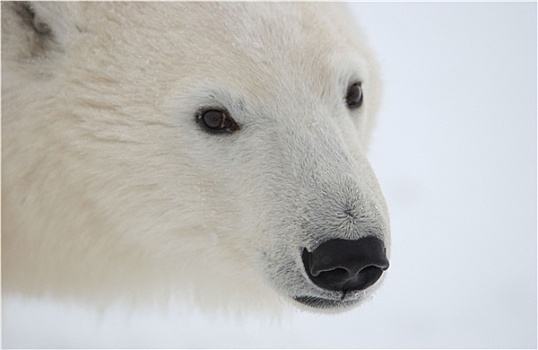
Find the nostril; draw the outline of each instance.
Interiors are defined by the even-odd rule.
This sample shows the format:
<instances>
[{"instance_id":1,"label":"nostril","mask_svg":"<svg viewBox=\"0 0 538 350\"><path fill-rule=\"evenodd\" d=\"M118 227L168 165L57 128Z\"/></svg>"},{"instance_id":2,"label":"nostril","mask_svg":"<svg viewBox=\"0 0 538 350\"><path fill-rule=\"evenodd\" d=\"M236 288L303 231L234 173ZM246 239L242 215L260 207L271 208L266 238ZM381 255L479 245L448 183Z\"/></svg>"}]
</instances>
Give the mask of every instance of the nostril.
<instances>
[{"instance_id":1,"label":"nostril","mask_svg":"<svg viewBox=\"0 0 538 350\"><path fill-rule=\"evenodd\" d=\"M339 268L337 263L333 261L333 257L329 255L322 255L320 254L316 256L313 254L309 254L309 262L310 272L313 276L317 276L322 273L332 271L335 273L341 272L342 273L346 273L346 268Z\"/></svg>"},{"instance_id":2,"label":"nostril","mask_svg":"<svg viewBox=\"0 0 538 350\"><path fill-rule=\"evenodd\" d=\"M374 237L366 237L355 241L337 239L326 242L322 244L312 252L308 252L305 248L303 251L302 258L307 274L314 284L324 289L340 291L351 290L362 290L367 288L374 284L381 276L384 271L390 266L385 254L384 242Z\"/></svg>"},{"instance_id":3,"label":"nostril","mask_svg":"<svg viewBox=\"0 0 538 350\"><path fill-rule=\"evenodd\" d=\"M382 276L383 270L376 266L368 266L360 271L356 276L355 284L360 287L357 289L365 289L369 287L375 283Z\"/></svg>"}]
</instances>

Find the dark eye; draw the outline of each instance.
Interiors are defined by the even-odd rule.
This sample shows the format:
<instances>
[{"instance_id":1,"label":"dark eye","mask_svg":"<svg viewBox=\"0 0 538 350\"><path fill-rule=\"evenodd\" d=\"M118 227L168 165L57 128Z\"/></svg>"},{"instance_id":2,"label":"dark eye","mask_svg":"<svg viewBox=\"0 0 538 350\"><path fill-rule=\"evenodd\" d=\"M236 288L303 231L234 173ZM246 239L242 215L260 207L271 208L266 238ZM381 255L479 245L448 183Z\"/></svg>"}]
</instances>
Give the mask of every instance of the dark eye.
<instances>
[{"instance_id":1,"label":"dark eye","mask_svg":"<svg viewBox=\"0 0 538 350\"><path fill-rule=\"evenodd\" d=\"M347 92L346 99L346 103L349 109L355 109L359 108L362 104L363 99L363 95L361 85L361 83L355 83L349 87Z\"/></svg>"},{"instance_id":2,"label":"dark eye","mask_svg":"<svg viewBox=\"0 0 538 350\"><path fill-rule=\"evenodd\" d=\"M239 127L235 121L230 117L228 112L223 110L213 109L208 110L203 110L197 115L196 120L201 127L206 131L210 133L230 133L239 130Z\"/></svg>"}]
</instances>

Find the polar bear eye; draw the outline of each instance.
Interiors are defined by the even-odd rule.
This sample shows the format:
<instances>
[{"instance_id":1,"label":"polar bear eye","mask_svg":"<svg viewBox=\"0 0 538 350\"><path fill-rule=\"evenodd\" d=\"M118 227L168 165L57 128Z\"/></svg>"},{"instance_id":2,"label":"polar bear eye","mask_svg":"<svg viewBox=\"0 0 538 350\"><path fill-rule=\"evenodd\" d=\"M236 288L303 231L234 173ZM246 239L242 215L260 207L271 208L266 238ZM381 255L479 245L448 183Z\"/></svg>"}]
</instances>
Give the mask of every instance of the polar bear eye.
<instances>
[{"instance_id":1,"label":"polar bear eye","mask_svg":"<svg viewBox=\"0 0 538 350\"><path fill-rule=\"evenodd\" d=\"M239 130L238 124L229 115L227 111L220 110L214 109L204 110L199 113L196 118L197 123L207 132L212 133L230 133Z\"/></svg>"},{"instance_id":2,"label":"polar bear eye","mask_svg":"<svg viewBox=\"0 0 538 350\"><path fill-rule=\"evenodd\" d=\"M346 97L346 103L349 109L355 109L359 108L362 104L363 99L363 95L361 85L361 83L353 83L348 89Z\"/></svg>"}]
</instances>

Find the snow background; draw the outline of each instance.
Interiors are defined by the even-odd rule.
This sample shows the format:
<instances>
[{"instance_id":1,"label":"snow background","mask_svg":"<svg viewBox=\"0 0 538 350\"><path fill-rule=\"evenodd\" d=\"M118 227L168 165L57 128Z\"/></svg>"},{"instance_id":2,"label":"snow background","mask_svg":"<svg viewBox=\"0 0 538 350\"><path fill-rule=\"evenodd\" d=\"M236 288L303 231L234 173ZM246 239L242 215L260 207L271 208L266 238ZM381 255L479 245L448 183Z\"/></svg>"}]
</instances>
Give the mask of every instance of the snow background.
<instances>
[{"instance_id":1,"label":"snow background","mask_svg":"<svg viewBox=\"0 0 538 350\"><path fill-rule=\"evenodd\" d=\"M224 317L208 318L196 313L183 317L177 305L165 310L140 310L128 315L114 309L101 314L77 306L3 297L3 347L105 348L216 347L250 347L367 348L438 347L537 348L536 193L536 124L537 120L536 21L536 3L357 3L352 6L381 61L386 82L386 95L372 149L371 159L391 210L393 244L391 266L384 285L371 302L346 314L327 316L291 311L279 320L271 321L248 318L241 323Z\"/></svg>"}]
</instances>

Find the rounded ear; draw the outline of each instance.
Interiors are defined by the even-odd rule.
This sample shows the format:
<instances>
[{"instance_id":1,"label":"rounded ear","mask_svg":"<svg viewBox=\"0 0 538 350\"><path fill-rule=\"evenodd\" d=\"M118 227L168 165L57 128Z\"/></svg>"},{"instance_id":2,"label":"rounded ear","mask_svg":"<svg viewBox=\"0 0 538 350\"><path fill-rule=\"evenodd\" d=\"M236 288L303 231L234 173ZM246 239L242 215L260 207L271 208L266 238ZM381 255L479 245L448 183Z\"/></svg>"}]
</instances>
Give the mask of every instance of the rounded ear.
<instances>
[{"instance_id":1,"label":"rounded ear","mask_svg":"<svg viewBox=\"0 0 538 350\"><path fill-rule=\"evenodd\" d=\"M44 55L49 51L62 51L67 39L77 31L77 17L76 4L72 3L56 2L39 2L2 2L2 52L8 51L8 54L14 54L22 58Z\"/></svg>"}]
</instances>

